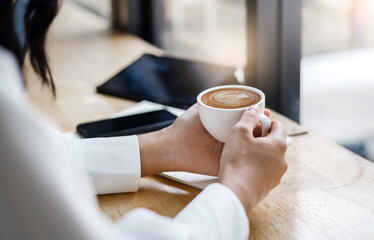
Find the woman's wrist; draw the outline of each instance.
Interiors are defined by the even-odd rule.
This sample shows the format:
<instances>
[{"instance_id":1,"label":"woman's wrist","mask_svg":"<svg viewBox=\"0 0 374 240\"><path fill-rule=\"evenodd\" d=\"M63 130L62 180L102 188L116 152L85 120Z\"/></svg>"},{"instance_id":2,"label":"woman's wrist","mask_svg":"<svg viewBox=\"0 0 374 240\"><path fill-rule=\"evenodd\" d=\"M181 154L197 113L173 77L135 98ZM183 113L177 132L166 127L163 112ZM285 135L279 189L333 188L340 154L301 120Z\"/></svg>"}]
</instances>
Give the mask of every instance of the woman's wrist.
<instances>
[{"instance_id":1,"label":"woman's wrist","mask_svg":"<svg viewBox=\"0 0 374 240\"><path fill-rule=\"evenodd\" d=\"M172 171L177 169L173 154L172 148L167 130L167 128L162 130L150 133L139 135L138 136L141 166L141 175L142 177L155 174L166 171Z\"/></svg>"},{"instance_id":2,"label":"woman's wrist","mask_svg":"<svg viewBox=\"0 0 374 240\"><path fill-rule=\"evenodd\" d=\"M223 170L225 171L220 172L218 182L227 187L232 191L233 191L238 198L242 204L246 212L248 218L250 218L253 209L256 205L257 200L255 196L248 185L248 183L238 176L237 172L235 171L231 171L227 169Z\"/></svg>"}]
</instances>

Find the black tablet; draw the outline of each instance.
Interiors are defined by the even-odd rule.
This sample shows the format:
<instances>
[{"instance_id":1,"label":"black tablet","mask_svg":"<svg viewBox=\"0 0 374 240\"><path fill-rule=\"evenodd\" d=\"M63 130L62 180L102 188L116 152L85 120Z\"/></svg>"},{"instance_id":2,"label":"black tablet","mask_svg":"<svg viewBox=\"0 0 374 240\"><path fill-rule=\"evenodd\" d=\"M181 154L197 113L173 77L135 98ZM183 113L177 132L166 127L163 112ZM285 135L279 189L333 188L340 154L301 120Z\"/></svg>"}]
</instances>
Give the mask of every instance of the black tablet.
<instances>
[{"instance_id":1,"label":"black tablet","mask_svg":"<svg viewBox=\"0 0 374 240\"><path fill-rule=\"evenodd\" d=\"M232 67L222 66L212 64L204 63L164 56L157 56L149 54L144 54L140 58L100 86L96 87L98 92L137 101L146 100L180 108L186 109L195 103L197 95L202 91L208 88L220 85L239 84L234 74L236 69Z\"/></svg>"}]
</instances>

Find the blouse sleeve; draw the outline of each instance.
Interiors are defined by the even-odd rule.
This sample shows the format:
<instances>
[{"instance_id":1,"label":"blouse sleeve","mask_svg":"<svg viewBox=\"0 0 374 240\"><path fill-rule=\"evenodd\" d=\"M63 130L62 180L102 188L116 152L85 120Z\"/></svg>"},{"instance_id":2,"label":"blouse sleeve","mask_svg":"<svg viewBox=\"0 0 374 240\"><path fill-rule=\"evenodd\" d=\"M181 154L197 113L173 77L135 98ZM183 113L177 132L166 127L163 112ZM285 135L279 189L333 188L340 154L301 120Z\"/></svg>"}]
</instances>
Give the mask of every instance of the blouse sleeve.
<instances>
[{"instance_id":1,"label":"blouse sleeve","mask_svg":"<svg viewBox=\"0 0 374 240\"><path fill-rule=\"evenodd\" d=\"M203 191L173 219L159 215L151 211L144 209L137 209L129 213L117 223L117 228L122 232L137 239L183 239L187 240L204 239L208 240L211 239L248 239L249 233L249 222L244 209L241 203L235 194L229 189L223 185L216 183L210 185Z\"/></svg>"},{"instance_id":2,"label":"blouse sleeve","mask_svg":"<svg viewBox=\"0 0 374 240\"><path fill-rule=\"evenodd\" d=\"M101 194L127 192L133 192L138 190L141 175L140 162L140 156L137 136L127 136L125 137L95 138L85 139L80 139L72 140L72 150L73 158L81 163L88 171L94 184L97 194Z\"/></svg>"}]
</instances>

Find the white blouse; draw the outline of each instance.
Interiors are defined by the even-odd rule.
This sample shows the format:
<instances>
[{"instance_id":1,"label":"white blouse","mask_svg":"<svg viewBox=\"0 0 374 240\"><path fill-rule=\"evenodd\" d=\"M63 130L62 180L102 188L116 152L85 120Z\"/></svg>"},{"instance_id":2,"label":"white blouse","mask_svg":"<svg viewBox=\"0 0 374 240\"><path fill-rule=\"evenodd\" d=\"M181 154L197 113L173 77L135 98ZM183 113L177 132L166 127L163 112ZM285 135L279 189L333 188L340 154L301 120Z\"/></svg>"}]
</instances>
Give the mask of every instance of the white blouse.
<instances>
[{"instance_id":1,"label":"white blouse","mask_svg":"<svg viewBox=\"0 0 374 240\"><path fill-rule=\"evenodd\" d=\"M247 239L249 234L249 223L242 205L234 193L226 187L217 183L210 185L173 219L159 215L146 209L136 209L127 214L117 222L113 223L105 217L98 207L95 194L138 191L140 176L140 158L137 136L87 139L68 141L63 135L39 122L33 113L28 109L24 99L20 71L14 57L6 50L0 46L0 239L199 239Z\"/></svg>"}]
</instances>

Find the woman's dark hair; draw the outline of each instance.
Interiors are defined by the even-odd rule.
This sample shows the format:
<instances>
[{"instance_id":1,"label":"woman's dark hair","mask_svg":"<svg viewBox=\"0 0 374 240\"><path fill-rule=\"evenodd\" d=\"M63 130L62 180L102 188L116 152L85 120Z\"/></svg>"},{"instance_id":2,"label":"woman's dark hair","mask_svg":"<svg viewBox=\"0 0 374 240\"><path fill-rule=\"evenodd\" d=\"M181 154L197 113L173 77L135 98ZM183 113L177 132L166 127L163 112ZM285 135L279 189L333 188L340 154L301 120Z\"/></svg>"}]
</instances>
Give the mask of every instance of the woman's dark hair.
<instances>
[{"instance_id":1,"label":"woman's dark hair","mask_svg":"<svg viewBox=\"0 0 374 240\"><path fill-rule=\"evenodd\" d=\"M17 1L11 0L0 0L0 44L14 53L17 58L20 65L22 67L27 51L29 54L30 62L34 70L40 77L43 84L51 88L53 95L56 96L55 86L49 65L45 50L45 41L47 32L59 9L59 0L29 0L24 11L24 19L25 39L24 46L20 46L19 37L15 32L14 17L14 12Z\"/></svg>"}]
</instances>

